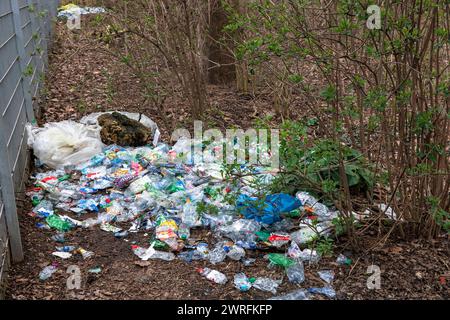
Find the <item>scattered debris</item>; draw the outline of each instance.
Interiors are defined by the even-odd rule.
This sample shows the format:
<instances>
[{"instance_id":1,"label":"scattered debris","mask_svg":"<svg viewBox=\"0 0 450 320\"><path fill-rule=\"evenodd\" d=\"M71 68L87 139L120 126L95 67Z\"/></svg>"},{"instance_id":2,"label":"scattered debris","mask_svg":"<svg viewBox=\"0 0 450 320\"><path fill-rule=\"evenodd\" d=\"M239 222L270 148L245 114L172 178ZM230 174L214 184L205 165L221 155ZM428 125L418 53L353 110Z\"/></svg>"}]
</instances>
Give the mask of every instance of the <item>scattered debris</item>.
<instances>
[{"instance_id":1,"label":"scattered debris","mask_svg":"<svg viewBox=\"0 0 450 320\"><path fill-rule=\"evenodd\" d=\"M193 140L181 139L172 147L151 138L160 135L156 125L148 117L141 123L139 114L130 114L136 121L121 113L100 113L86 116L82 124L71 122L49 124L43 129L34 128L34 142L47 139L48 130L53 129L61 136L63 127L67 125L76 146L86 137L95 140L95 145L102 147L94 153L91 145L83 145L78 149L74 147L61 155L56 150L71 139L61 139L62 143L54 147L41 148L45 143L32 143L39 160L34 178L35 186L26 192L35 206L31 215L39 220L40 227L58 231L51 239L59 243L65 243L64 233L76 229L88 230L97 227L119 240L127 241L128 233L142 232L149 238L149 247L141 246L132 241L131 250L140 260L134 263L143 268L150 265L150 258L169 262L177 258L190 264L193 260L203 260L217 266L227 259L241 263L245 268L253 265L257 259L247 257L247 250L273 249L279 252L270 252L265 256L269 263L268 267L283 269L290 283L299 284L305 282L304 262L317 263L321 257L315 250L300 247L319 235L329 233L332 219L337 216L336 211L329 209L306 192L299 192L295 197L287 194L263 194L252 186L250 176L257 176L262 181L270 182L273 176L273 169L269 167L243 165L238 169L246 173L235 177L235 183L231 184L223 177L222 168L214 163L194 163L189 155ZM247 291L253 288L275 294L282 281L264 277L249 277L241 272L234 275L233 283L237 290ZM84 259L89 259L95 254L91 251L73 246L59 246L53 255L67 260L76 252ZM209 228L216 239L215 243L198 242L191 238L191 231L196 228ZM219 271L206 267L196 270L204 277L218 284L227 284L227 277ZM307 291L297 291L282 299L308 299ZM333 296L330 287L319 289L313 287L311 292ZM335 275L324 271L319 274L329 285ZM213 157L214 148L210 148L206 157ZM347 257L338 258L338 263L347 263ZM142 145L138 147L123 147L114 143L129 145ZM101 133L104 142L110 144L104 147L99 137ZM88 271L92 273L100 273L101 268ZM126 223L131 224L127 231L124 227ZM83 152L83 147L90 148L88 152ZM234 197L234 202L226 201Z\"/></svg>"},{"instance_id":2,"label":"scattered debris","mask_svg":"<svg viewBox=\"0 0 450 320\"><path fill-rule=\"evenodd\" d=\"M65 5L58 8L58 13L57 17L60 18L66 18L70 20L76 18L77 16L89 14L94 14L105 13L106 11L104 8L100 7L80 7L74 4L70 3L70 4Z\"/></svg>"}]
</instances>

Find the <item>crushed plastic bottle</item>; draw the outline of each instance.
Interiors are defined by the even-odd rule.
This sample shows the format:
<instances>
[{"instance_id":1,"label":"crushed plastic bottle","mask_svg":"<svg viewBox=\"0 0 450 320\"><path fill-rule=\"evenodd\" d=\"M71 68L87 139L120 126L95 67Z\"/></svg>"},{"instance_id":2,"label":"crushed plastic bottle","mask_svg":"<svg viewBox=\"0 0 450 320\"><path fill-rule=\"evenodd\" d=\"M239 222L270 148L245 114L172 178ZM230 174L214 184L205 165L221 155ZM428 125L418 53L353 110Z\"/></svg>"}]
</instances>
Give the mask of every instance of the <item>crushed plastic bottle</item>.
<instances>
[{"instance_id":1,"label":"crushed plastic bottle","mask_svg":"<svg viewBox=\"0 0 450 320\"><path fill-rule=\"evenodd\" d=\"M276 253L271 253L267 255L268 260L269 260L271 265L285 267L283 268L287 268L295 264L295 261L289 258L282 254Z\"/></svg>"},{"instance_id":2,"label":"crushed plastic bottle","mask_svg":"<svg viewBox=\"0 0 450 320\"><path fill-rule=\"evenodd\" d=\"M304 268L303 264L301 261L297 261L295 264L291 265L286 268L286 273L288 278L291 283L298 284L303 283L305 279Z\"/></svg>"},{"instance_id":3,"label":"crushed plastic bottle","mask_svg":"<svg viewBox=\"0 0 450 320\"><path fill-rule=\"evenodd\" d=\"M304 262L306 261L311 263L311 264L320 262L321 256L316 250L309 249L307 248L300 252L299 259L303 261Z\"/></svg>"},{"instance_id":4,"label":"crushed plastic bottle","mask_svg":"<svg viewBox=\"0 0 450 320\"><path fill-rule=\"evenodd\" d=\"M87 211L97 212L99 211L98 204L94 199L80 199L78 202L77 207L83 210L89 210Z\"/></svg>"},{"instance_id":5,"label":"crushed plastic bottle","mask_svg":"<svg viewBox=\"0 0 450 320\"><path fill-rule=\"evenodd\" d=\"M252 285L248 278L247 277L244 273L236 273L234 277L234 286L239 290L242 292L249 291Z\"/></svg>"},{"instance_id":6,"label":"crushed plastic bottle","mask_svg":"<svg viewBox=\"0 0 450 320\"><path fill-rule=\"evenodd\" d=\"M255 242L257 237L255 233L261 230L261 224L253 220L244 219L240 219L235 221L230 225L225 225L220 227L218 231L236 243L240 241L247 243Z\"/></svg>"},{"instance_id":7,"label":"crushed plastic bottle","mask_svg":"<svg viewBox=\"0 0 450 320\"><path fill-rule=\"evenodd\" d=\"M327 286L319 288L317 287L309 288L308 291L309 293L314 294L321 294L331 299L333 299L336 297L336 293L334 289L330 286Z\"/></svg>"},{"instance_id":8,"label":"crushed plastic bottle","mask_svg":"<svg viewBox=\"0 0 450 320\"><path fill-rule=\"evenodd\" d=\"M77 250L78 253L81 254L82 258L85 260L90 258L95 254L91 251L88 251L84 249L81 247L80 246Z\"/></svg>"},{"instance_id":9,"label":"crushed plastic bottle","mask_svg":"<svg viewBox=\"0 0 450 320\"><path fill-rule=\"evenodd\" d=\"M318 273L319 277L327 283L330 284L333 282L335 275L335 273L331 270L321 270L323 271L318 271Z\"/></svg>"},{"instance_id":10,"label":"crushed plastic bottle","mask_svg":"<svg viewBox=\"0 0 450 320\"><path fill-rule=\"evenodd\" d=\"M293 259L300 259L302 251L301 250L297 244L298 243L296 243L292 241L290 246L288 249L287 256Z\"/></svg>"},{"instance_id":11,"label":"crushed plastic bottle","mask_svg":"<svg viewBox=\"0 0 450 320\"><path fill-rule=\"evenodd\" d=\"M132 246L132 250L141 260L146 261L150 259L159 259L167 261L171 261L175 259L175 255L173 253L169 252L159 251L154 249L154 244L147 249L134 245Z\"/></svg>"},{"instance_id":12,"label":"crushed plastic bottle","mask_svg":"<svg viewBox=\"0 0 450 320\"><path fill-rule=\"evenodd\" d=\"M329 210L328 207L321 203L307 192L299 192L296 194L296 198L300 200L304 207L310 208L314 214L314 215L318 216L319 220L320 221L331 220L336 217L336 212Z\"/></svg>"},{"instance_id":13,"label":"crushed plastic bottle","mask_svg":"<svg viewBox=\"0 0 450 320\"><path fill-rule=\"evenodd\" d=\"M65 234L63 233L58 233L56 234L51 237L53 241L60 243L64 243L65 241Z\"/></svg>"},{"instance_id":14,"label":"crushed plastic bottle","mask_svg":"<svg viewBox=\"0 0 450 320\"><path fill-rule=\"evenodd\" d=\"M188 198L187 201L183 208L182 215L182 222L185 224L190 227L200 226L201 225L201 221L198 214L196 210L196 207Z\"/></svg>"},{"instance_id":15,"label":"crushed plastic bottle","mask_svg":"<svg viewBox=\"0 0 450 320\"><path fill-rule=\"evenodd\" d=\"M226 276L222 273L216 270L215 270L208 268L200 268L196 270L207 279L214 282L214 283L221 284L225 284L227 281L228 280Z\"/></svg>"},{"instance_id":16,"label":"crushed plastic bottle","mask_svg":"<svg viewBox=\"0 0 450 320\"><path fill-rule=\"evenodd\" d=\"M114 237L120 239L120 238L124 238L128 236L128 231L124 230L125 231L116 232L114 233Z\"/></svg>"},{"instance_id":17,"label":"crushed plastic bottle","mask_svg":"<svg viewBox=\"0 0 450 320\"><path fill-rule=\"evenodd\" d=\"M344 255L342 254L341 254L337 257L336 262L340 265L346 265L348 266L352 264L352 260Z\"/></svg>"},{"instance_id":18,"label":"crushed plastic bottle","mask_svg":"<svg viewBox=\"0 0 450 320\"><path fill-rule=\"evenodd\" d=\"M257 289L264 291L271 292L271 293L276 294L277 289L281 282L282 281L279 281L264 277L259 277L253 282L252 286Z\"/></svg>"},{"instance_id":19,"label":"crushed plastic bottle","mask_svg":"<svg viewBox=\"0 0 450 320\"><path fill-rule=\"evenodd\" d=\"M62 219L61 218L61 217L55 214L51 215L46 218L46 223L51 227L56 229L60 231L69 231L72 227L72 225L68 222Z\"/></svg>"},{"instance_id":20,"label":"crushed plastic bottle","mask_svg":"<svg viewBox=\"0 0 450 320\"><path fill-rule=\"evenodd\" d=\"M227 255L226 251L224 250L224 246L222 242L221 242L217 244L216 245L213 250L209 252L208 257L210 263L215 264L219 263L225 260L225 259Z\"/></svg>"},{"instance_id":21,"label":"crushed plastic bottle","mask_svg":"<svg viewBox=\"0 0 450 320\"><path fill-rule=\"evenodd\" d=\"M248 267L253 265L256 261L256 259L252 258L245 258L247 259L243 259L242 262L244 266Z\"/></svg>"},{"instance_id":22,"label":"crushed plastic bottle","mask_svg":"<svg viewBox=\"0 0 450 320\"><path fill-rule=\"evenodd\" d=\"M53 206L53 205L50 201L46 200L42 200L36 205L32 211L32 212L36 214L40 217L42 218L46 218L54 213Z\"/></svg>"},{"instance_id":23,"label":"crushed plastic bottle","mask_svg":"<svg viewBox=\"0 0 450 320\"><path fill-rule=\"evenodd\" d=\"M71 252L76 250L76 247L74 246L58 246L60 247L56 247L56 250L60 252Z\"/></svg>"},{"instance_id":24,"label":"crushed plastic bottle","mask_svg":"<svg viewBox=\"0 0 450 320\"><path fill-rule=\"evenodd\" d=\"M233 260L237 261L242 259L245 255L245 250L242 248L236 245L234 245L229 248L228 247L227 257ZM225 251L227 251L226 249Z\"/></svg>"},{"instance_id":25,"label":"crushed plastic bottle","mask_svg":"<svg viewBox=\"0 0 450 320\"><path fill-rule=\"evenodd\" d=\"M190 237L190 227L187 225L183 223L182 222L179 226L178 233L179 238L185 241L189 239Z\"/></svg>"},{"instance_id":26,"label":"crushed plastic bottle","mask_svg":"<svg viewBox=\"0 0 450 320\"><path fill-rule=\"evenodd\" d=\"M179 258L189 263L193 261L194 260L203 260L208 258L208 252L209 254L208 248L208 244L206 243L198 243L196 246L195 250L185 251L182 252L178 254L178 258Z\"/></svg>"},{"instance_id":27,"label":"crushed plastic bottle","mask_svg":"<svg viewBox=\"0 0 450 320\"><path fill-rule=\"evenodd\" d=\"M57 271L58 265L55 263L53 263L53 264L42 269L42 270L39 274L39 279L42 281L44 281L48 279Z\"/></svg>"}]
</instances>

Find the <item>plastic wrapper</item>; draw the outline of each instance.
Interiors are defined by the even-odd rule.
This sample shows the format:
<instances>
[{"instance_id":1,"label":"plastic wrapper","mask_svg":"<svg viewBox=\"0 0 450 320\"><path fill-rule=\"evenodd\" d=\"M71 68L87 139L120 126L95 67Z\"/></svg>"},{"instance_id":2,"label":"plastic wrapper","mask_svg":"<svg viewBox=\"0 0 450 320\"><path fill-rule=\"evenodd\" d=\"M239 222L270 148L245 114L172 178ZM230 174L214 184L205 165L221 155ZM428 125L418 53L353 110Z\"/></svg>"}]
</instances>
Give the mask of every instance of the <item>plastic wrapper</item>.
<instances>
[{"instance_id":1,"label":"plastic wrapper","mask_svg":"<svg viewBox=\"0 0 450 320\"><path fill-rule=\"evenodd\" d=\"M43 128L34 127L27 124L28 136L28 145L33 148L35 156L43 163L52 168L62 168L66 166L75 166L87 161L96 154L101 153L104 146L100 138L98 128L81 124L73 121L64 121L60 122L47 123Z\"/></svg>"},{"instance_id":2,"label":"plastic wrapper","mask_svg":"<svg viewBox=\"0 0 450 320\"><path fill-rule=\"evenodd\" d=\"M207 279L215 283L220 284L225 284L227 281L227 277L222 273L216 270L214 270L207 268L202 268L198 270L199 273Z\"/></svg>"},{"instance_id":3,"label":"plastic wrapper","mask_svg":"<svg viewBox=\"0 0 450 320\"><path fill-rule=\"evenodd\" d=\"M280 285L281 281L275 280L269 278L263 277L258 277L254 282L252 285L255 288L264 291L270 292L274 294L276 294L278 286Z\"/></svg>"},{"instance_id":4,"label":"plastic wrapper","mask_svg":"<svg viewBox=\"0 0 450 320\"><path fill-rule=\"evenodd\" d=\"M72 255L72 254L68 252L64 252L56 251L51 254L62 259L68 259L73 256Z\"/></svg>"}]
</instances>

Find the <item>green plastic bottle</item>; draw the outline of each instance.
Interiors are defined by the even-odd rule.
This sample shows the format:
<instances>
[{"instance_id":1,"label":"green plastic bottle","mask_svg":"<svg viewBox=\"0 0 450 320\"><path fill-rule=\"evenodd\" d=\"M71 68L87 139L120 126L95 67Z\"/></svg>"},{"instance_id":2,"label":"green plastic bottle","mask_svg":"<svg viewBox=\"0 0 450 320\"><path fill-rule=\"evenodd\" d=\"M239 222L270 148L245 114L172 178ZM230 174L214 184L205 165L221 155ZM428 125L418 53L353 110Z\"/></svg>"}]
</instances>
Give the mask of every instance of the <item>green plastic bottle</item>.
<instances>
[{"instance_id":1,"label":"green plastic bottle","mask_svg":"<svg viewBox=\"0 0 450 320\"><path fill-rule=\"evenodd\" d=\"M269 255L268 253L269 260L272 264L286 268L287 268L294 264L296 262L295 261L287 257L283 254L275 253L270 253Z\"/></svg>"},{"instance_id":2,"label":"green plastic bottle","mask_svg":"<svg viewBox=\"0 0 450 320\"><path fill-rule=\"evenodd\" d=\"M54 228L60 231L67 231L71 229L71 224L68 222L60 218L58 215L54 214L49 216L46 218L46 221L49 226Z\"/></svg>"}]
</instances>

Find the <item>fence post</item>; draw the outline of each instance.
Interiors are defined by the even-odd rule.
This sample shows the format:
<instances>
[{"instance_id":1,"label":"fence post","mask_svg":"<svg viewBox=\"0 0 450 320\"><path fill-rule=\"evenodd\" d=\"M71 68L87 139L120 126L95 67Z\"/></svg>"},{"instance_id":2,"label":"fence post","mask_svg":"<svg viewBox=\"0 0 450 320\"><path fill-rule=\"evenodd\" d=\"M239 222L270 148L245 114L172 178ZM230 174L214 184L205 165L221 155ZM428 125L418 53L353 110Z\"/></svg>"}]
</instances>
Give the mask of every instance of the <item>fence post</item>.
<instances>
[{"instance_id":1,"label":"fence post","mask_svg":"<svg viewBox=\"0 0 450 320\"><path fill-rule=\"evenodd\" d=\"M19 59L20 69L22 73L22 87L23 89L26 108L27 118L29 122L34 122L35 119L32 101L30 84L28 78L24 77L27 69L27 63L24 48L25 44L21 22L20 11L19 5L17 0L10 0L13 16L14 27L16 39L17 49L19 55Z\"/></svg>"},{"instance_id":2,"label":"fence post","mask_svg":"<svg viewBox=\"0 0 450 320\"><path fill-rule=\"evenodd\" d=\"M23 251L17 211L14 186L7 147L6 140L2 132L0 132L0 154L2 155L2 159L0 162L0 178L1 194L4 205L6 222L7 224L7 229L10 240L11 255L13 262L19 262L23 260ZM0 127L3 127L3 120L0 116Z\"/></svg>"}]
</instances>

